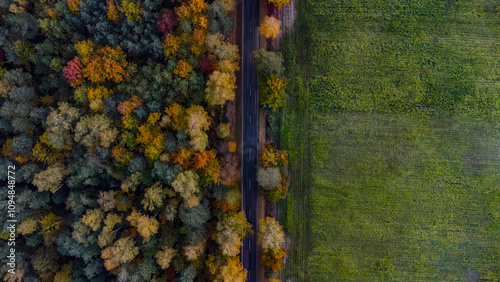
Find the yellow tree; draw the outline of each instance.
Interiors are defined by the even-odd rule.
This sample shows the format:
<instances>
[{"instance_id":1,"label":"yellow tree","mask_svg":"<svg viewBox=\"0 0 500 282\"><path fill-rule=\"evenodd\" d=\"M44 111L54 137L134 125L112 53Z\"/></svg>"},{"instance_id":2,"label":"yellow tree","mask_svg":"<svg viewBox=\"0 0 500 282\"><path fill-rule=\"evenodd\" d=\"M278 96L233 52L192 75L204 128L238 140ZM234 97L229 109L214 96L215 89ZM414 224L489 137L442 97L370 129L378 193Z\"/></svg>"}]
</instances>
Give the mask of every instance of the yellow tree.
<instances>
[{"instance_id":1,"label":"yellow tree","mask_svg":"<svg viewBox=\"0 0 500 282\"><path fill-rule=\"evenodd\" d=\"M82 220L83 224L84 223L88 226L94 231L98 230L104 217L102 210L98 209L89 209L83 217Z\"/></svg>"},{"instance_id":2,"label":"yellow tree","mask_svg":"<svg viewBox=\"0 0 500 282\"><path fill-rule=\"evenodd\" d=\"M158 220L149 217L141 214L135 210L133 210L131 214L126 218L131 224L131 225L135 227L141 236L144 237L145 242L149 241L150 237L158 232L159 224Z\"/></svg>"},{"instance_id":3,"label":"yellow tree","mask_svg":"<svg viewBox=\"0 0 500 282\"><path fill-rule=\"evenodd\" d=\"M278 9L279 9L283 6L281 5L288 5L290 0L269 0L267 1L271 3Z\"/></svg>"},{"instance_id":4,"label":"yellow tree","mask_svg":"<svg viewBox=\"0 0 500 282\"><path fill-rule=\"evenodd\" d=\"M154 185L146 189L145 192L144 198L141 202L141 203L146 211L147 210L151 211L162 206L164 200L166 196L166 192L164 188L162 187L161 182L156 182Z\"/></svg>"},{"instance_id":5,"label":"yellow tree","mask_svg":"<svg viewBox=\"0 0 500 282\"><path fill-rule=\"evenodd\" d=\"M165 246L158 251L155 255L156 260L161 269L167 269L170 265L170 263L176 252L175 249Z\"/></svg>"},{"instance_id":6,"label":"yellow tree","mask_svg":"<svg viewBox=\"0 0 500 282\"><path fill-rule=\"evenodd\" d=\"M280 21L274 17L265 16L264 20L259 28L260 34L265 36L267 38L275 38L278 34L280 29L281 23L281 21Z\"/></svg>"},{"instance_id":7,"label":"yellow tree","mask_svg":"<svg viewBox=\"0 0 500 282\"><path fill-rule=\"evenodd\" d=\"M135 240L131 237L125 237L116 241L113 246L105 248L101 252L101 257L105 260L104 265L107 270L111 270L117 267L121 264L129 262L133 260L139 253L139 248L135 244Z\"/></svg>"},{"instance_id":8,"label":"yellow tree","mask_svg":"<svg viewBox=\"0 0 500 282\"><path fill-rule=\"evenodd\" d=\"M207 101L210 106L219 105L223 105L226 101L230 100L234 100L235 96L234 92L236 79L234 74L226 73L218 71L214 71L209 77L207 84L205 100Z\"/></svg>"}]
</instances>

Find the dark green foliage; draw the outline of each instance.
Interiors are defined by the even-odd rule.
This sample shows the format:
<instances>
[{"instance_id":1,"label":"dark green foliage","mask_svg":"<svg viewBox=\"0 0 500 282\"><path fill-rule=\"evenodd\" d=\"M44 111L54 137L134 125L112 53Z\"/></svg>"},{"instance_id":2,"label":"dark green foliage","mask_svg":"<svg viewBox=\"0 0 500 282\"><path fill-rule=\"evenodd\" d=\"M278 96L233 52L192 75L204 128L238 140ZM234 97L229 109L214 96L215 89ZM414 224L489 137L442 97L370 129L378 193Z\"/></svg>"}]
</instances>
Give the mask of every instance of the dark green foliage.
<instances>
[{"instance_id":1,"label":"dark green foliage","mask_svg":"<svg viewBox=\"0 0 500 282\"><path fill-rule=\"evenodd\" d=\"M92 280L94 278L100 274L105 270L103 266L104 261L100 258L99 258L91 260L89 263L88 262L85 268L85 275L87 278Z\"/></svg>"},{"instance_id":2,"label":"dark green foliage","mask_svg":"<svg viewBox=\"0 0 500 282\"><path fill-rule=\"evenodd\" d=\"M132 160L129 165L127 169L127 171L129 174L133 174L135 172L144 170L147 166L147 160L144 156L140 155L136 155Z\"/></svg>"},{"instance_id":3,"label":"dark green foliage","mask_svg":"<svg viewBox=\"0 0 500 282\"><path fill-rule=\"evenodd\" d=\"M29 116L31 120L35 123L39 123L45 120L46 118L50 113L50 108L48 107L38 107L40 108L35 108L30 112Z\"/></svg>"},{"instance_id":4,"label":"dark green foliage","mask_svg":"<svg viewBox=\"0 0 500 282\"><path fill-rule=\"evenodd\" d=\"M191 22L187 19L185 19L181 21L178 28L182 33L191 33L192 31L192 26Z\"/></svg>"},{"instance_id":5,"label":"dark green foliage","mask_svg":"<svg viewBox=\"0 0 500 282\"><path fill-rule=\"evenodd\" d=\"M179 209L179 216L183 223L190 228L199 228L210 219L211 214L210 213L210 209L208 205L208 201L205 200L197 206L193 208L188 208L182 203Z\"/></svg>"},{"instance_id":6,"label":"dark green foliage","mask_svg":"<svg viewBox=\"0 0 500 282\"><path fill-rule=\"evenodd\" d=\"M29 207L30 209L35 210L43 207L47 205L50 200L50 197L48 192L39 193L28 189L18 194L17 199L17 203L21 205L25 205Z\"/></svg>"},{"instance_id":7,"label":"dark green foliage","mask_svg":"<svg viewBox=\"0 0 500 282\"><path fill-rule=\"evenodd\" d=\"M57 242L57 248L60 254L67 256L71 256L75 257L80 258L84 255L85 250L85 246L82 244L77 242L73 239L65 234L62 234L58 237Z\"/></svg>"},{"instance_id":8,"label":"dark green foliage","mask_svg":"<svg viewBox=\"0 0 500 282\"><path fill-rule=\"evenodd\" d=\"M153 168L152 173L151 175L156 179L161 180L164 184L171 185L172 182L179 173L183 171L182 167L178 165L173 165L169 163L160 162L156 161L158 162L155 162Z\"/></svg>"},{"instance_id":9,"label":"dark green foliage","mask_svg":"<svg viewBox=\"0 0 500 282\"><path fill-rule=\"evenodd\" d=\"M275 74L279 76L283 74L284 70L283 63L283 59L282 54L278 52L268 51L262 49L252 52L252 62L258 74L262 76L267 76Z\"/></svg>"},{"instance_id":10,"label":"dark green foliage","mask_svg":"<svg viewBox=\"0 0 500 282\"><path fill-rule=\"evenodd\" d=\"M138 73L132 78L130 83L126 84L121 84L116 86L117 91L131 95L138 94L147 101L161 101L167 105L172 103L174 94L172 84L173 84L172 75L172 69L168 69L165 65L148 60L147 63L140 68Z\"/></svg>"},{"instance_id":11,"label":"dark green foliage","mask_svg":"<svg viewBox=\"0 0 500 282\"><path fill-rule=\"evenodd\" d=\"M42 245L43 241L43 236L39 234L35 234L25 238L26 242L26 245L34 248L35 247Z\"/></svg>"},{"instance_id":12,"label":"dark green foliage","mask_svg":"<svg viewBox=\"0 0 500 282\"><path fill-rule=\"evenodd\" d=\"M21 154L22 156L26 156L30 151L33 146L33 138L27 135L23 135L13 138L12 143L13 152Z\"/></svg>"},{"instance_id":13,"label":"dark green foliage","mask_svg":"<svg viewBox=\"0 0 500 282\"><path fill-rule=\"evenodd\" d=\"M17 177L21 180L28 182L31 182L34 175L35 174L41 171L41 167L36 164L30 163L21 167L17 173Z\"/></svg>"}]
</instances>

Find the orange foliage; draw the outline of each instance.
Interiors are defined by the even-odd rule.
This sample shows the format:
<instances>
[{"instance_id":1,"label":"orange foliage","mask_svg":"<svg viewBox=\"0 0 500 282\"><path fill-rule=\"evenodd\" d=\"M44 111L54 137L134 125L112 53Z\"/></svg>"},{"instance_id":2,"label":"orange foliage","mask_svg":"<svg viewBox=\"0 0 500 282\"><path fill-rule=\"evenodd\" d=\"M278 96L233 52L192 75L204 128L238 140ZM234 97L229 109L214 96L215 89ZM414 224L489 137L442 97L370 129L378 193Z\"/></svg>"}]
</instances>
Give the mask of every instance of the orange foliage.
<instances>
[{"instance_id":1,"label":"orange foliage","mask_svg":"<svg viewBox=\"0 0 500 282\"><path fill-rule=\"evenodd\" d=\"M128 100L124 102L120 102L117 107L118 111L123 115L128 116L126 115L130 115L138 108L143 104L143 102L138 96L134 95Z\"/></svg>"},{"instance_id":2,"label":"orange foliage","mask_svg":"<svg viewBox=\"0 0 500 282\"><path fill-rule=\"evenodd\" d=\"M237 146L237 144L236 143L231 141L231 142L228 143L228 148L229 152L234 153L232 152L236 152Z\"/></svg>"},{"instance_id":3,"label":"orange foliage","mask_svg":"<svg viewBox=\"0 0 500 282\"><path fill-rule=\"evenodd\" d=\"M216 208L220 209L224 212L236 211L240 208L239 207L235 207L231 205L225 200L223 199L222 201L218 202L215 204Z\"/></svg>"},{"instance_id":4,"label":"orange foliage","mask_svg":"<svg viewBox=\"0 0 500 282\"><path fill-rule=\"evenodd\" d=\"M112 156L119 162L125 165L128 165L134 156L134 154L126 149L124 146L118 145L112 149Z\"/></svg>"},{"instance_id":5,"label":"orange foliage","mask_svg":"<svg viewBox=\"0 0 500 282\"><path fill-rule=\"evenodd\" d=\"M118 10L114 2L114 0L107 0L107 8L108 12L107 13L107 17L110 21L117 22L119 18L119 15Z\"/></svg>"},{"instance_id":6,"label":"orange foliage","mask_svg":"<svg viewBox=\"0 0 500 282\"><path fill-rule=\"evenodd\" d=\"M265 16L264 20L259 28L260 34L265 36L267 38L275 38L278 34L280 29L281 23L281 21L280 21L274 17Z\"/></svg>"},{"instance_id":7,"label":"orange foliage","mask_svg":"<svg viewBox=\"0 0 500 282\"><path fill-rule=\"evenodd\" d=\"M264 266L268 267L269 268L274 272L275 272L282 269L283 267L284 258L286 254L286 250L282 247L280 247L280 248L275 254L272 250L268 249L265 250L264 255L262 259Z\"/></svg>"},{"instance_id":8,"label":"orange foliage","mask_svg":"<svg viewBox=\"0 0 500 282\"><path fill-rule=\"evenodd\" d=\"M112 47L107 46L99 49L94 57L88 63L83 70L84 77L94 83L101 83L107 80L112 80L115 82L121 82L128 81L130 77L127 71L128 63L125 59L126 56L120 46L112 48Z\"/></svg>"},{"instance_id":9,"label":"orange foliage","mask_svg":"<svg viewBox=\"0 0 500 282\"><path fill-rule=\"evenodd\" d=\"M182 59L183 60L179 60L176 67L174 68L173 73L178 76L183 78L187 78L192 71L193 73L193 69L190 65L186 60Z\"/></svg>"},{"instance_id":10,"label":"orange foliage","mask_svg":"<svg viewBox=\"0 0 500 282\"><path fill-rule=\"evenodd\" d=\"M221 165L217 158L213 158L211 159L210 159L207 165L203 168L202 172L204 172L211 180L212 181L217 184L220 183L221 179L220 174L221 169Z\"/></svg>"},{"instance_id":11,"label":"orange foliage","mask_svg":"<svg viewBox=\"0 0 500 282\"><path fill-rule=\"evenodd\" d=\"M156 125L156 123L159 119L161 114L159 113L151 113L148 118L146 123L138 127L139 133L137 134L136 141L138 144L142 144L145 150L146 157L150 160L156 160L161 154L165 148L164 144L165 140L165 137L159 126Z\"/></svg>"},{"instance_id":12,"label":"orange foliage","mask_svg":"<svg viewBox=\"0 0 500 282\"><path fill-rule=\"evenodd\" d=\"M170 159L173 164L178 164L183 167L184 170L188 169L191 163L191 159L193 152L193 150L189 148L185 147L184 148L180 148L175 150L175 152L171 154Z\"/></svg>"},{"instance_id":13,"label":"orange foliage","mask_svg":"<svg viewBox=\"0 0 500 282\"><path fill-rule=\"evenodd\" d=\"M51 20L55 20L58 16L58 13L56 9L52 7L47 9L47 14Z\"/></svg>"},{"instance_id":14,"label":"orange foliage","mask_svg":"<svg viewBox=\"0 0 500 282\"><path fill-rule=\"evenodd\" d=\"M72 12L79 13L80 9L79 8L79 3L83 1L84 0L67 0L67 3L69 8Z\"/></svg>"},{"instance_id":15,"label":"orange foliage","mask_svg":"<svg viewBox=\"0 0 500 282\"><path fill-rule=\"evenodd\" d=\"M197 170L201 170L202 168L206 166L209 160L215 158L215 155L212 150L206 150L204 151L195 153L193 158L192 167Z\"/></svg>"}]
</instances>

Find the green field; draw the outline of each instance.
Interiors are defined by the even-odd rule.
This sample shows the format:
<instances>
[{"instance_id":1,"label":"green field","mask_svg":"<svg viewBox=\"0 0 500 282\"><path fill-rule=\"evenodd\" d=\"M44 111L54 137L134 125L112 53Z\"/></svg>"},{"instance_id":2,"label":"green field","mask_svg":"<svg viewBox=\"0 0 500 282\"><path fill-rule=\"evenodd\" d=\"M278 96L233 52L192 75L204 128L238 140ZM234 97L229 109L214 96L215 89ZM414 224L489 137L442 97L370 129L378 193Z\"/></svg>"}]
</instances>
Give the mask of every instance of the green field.
<instances>
[{"instance_id":1,"label":"green field","mask_svg":"<svg viewBox=\"0 0 500 282\"><path fill-rule=\"evenodd\" d=\"M282 221L292 241L286 268L286 277L296 281L475 281L479 279L497 280L500 273L500 127L496 122L500 117L500 3L493 1L375 1L304 0L297 2L298 16L293 33L285 38L282 47L290 85L288 106L282 110L281 146L290 151L292 181L289 198L282 204L285 210Z\"/></svg>"}]
</instances>

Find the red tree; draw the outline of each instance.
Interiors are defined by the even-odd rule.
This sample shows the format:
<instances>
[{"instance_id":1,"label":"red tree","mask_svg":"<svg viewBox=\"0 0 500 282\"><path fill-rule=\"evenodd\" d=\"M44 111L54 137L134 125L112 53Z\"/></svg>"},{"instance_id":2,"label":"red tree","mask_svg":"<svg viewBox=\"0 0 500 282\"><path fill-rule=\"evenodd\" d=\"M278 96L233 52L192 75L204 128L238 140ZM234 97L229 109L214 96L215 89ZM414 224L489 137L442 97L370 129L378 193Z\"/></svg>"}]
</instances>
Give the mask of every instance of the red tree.
<instances>
[{"instance_id":1,"label":"red tree","mask_svg":"<svg viewBox=\"0 0 500 282\"><path fill-rule=\"evenodd\" d=\"M69 61L67 65L63 68L63 72L64 76L68 79L68 82L72 85L70 86L76 87L82 84L83 82L83 76L82 72L83 66L79 58L77 57L76 56L73 60Z\"/></svg>"},{"instance_id":2,"label":"red tree","mask_svg":"<svg viewBox=\"0 0 500 282\"><path fill-rule=\"evenodd\" d=\"M201 58L200 63L200 68L202 72L204 75L208 75L213 72L215 68L216 60L212 58L209 58L204 56L204 57Z\"/></svg>"},{"instance_id":3,"label":"red tree","mask_svg":"<svg viewBox=\"0 0 500 282\"><path fill-rule=\"evenodd\" d=\"M174 12L170 10L167 10L159 15L155 28L156 31L165 35L170 33L177 27L179 23L178 17Z\"/></svg>"}]
</instances>

